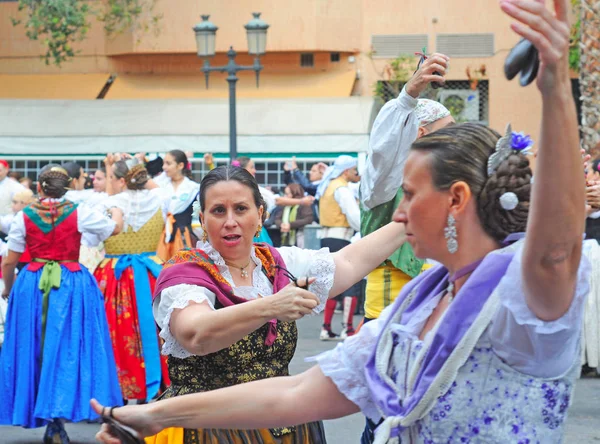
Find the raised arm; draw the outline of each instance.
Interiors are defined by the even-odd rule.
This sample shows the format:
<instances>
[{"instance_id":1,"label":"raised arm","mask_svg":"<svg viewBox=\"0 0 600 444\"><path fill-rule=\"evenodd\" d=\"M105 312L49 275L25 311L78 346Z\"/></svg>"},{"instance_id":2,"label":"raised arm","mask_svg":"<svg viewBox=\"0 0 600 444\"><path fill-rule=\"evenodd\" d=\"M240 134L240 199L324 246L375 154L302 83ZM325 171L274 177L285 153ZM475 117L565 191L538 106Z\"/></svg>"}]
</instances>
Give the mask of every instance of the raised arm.
<instances>
[{"instance_id":1,"label":"raised arm","mask_svg":"<svg viewBox=\"0 0 600 444\"><path fill-rule=\"evenodd\" d=\"M548 321L556 320L567 311L572 301L581 254L585 215L585 184L582 172L576 111L572 93L568 66L569 28L567 16L570 3L566 0L554 0L556 15L547 10L543 1L521 0L513 0L500 3L502 10L517 21L510 26L515 32L531 41L539 51L541 64L537 84L542 96L542 114L541 133L525 244L522 270L527 304L540 319Z\"/></svg>"},{"instance_id":2,"label":"raised arm","mask_svg":"<svg viewBox=\"0 0 600 444\"><path fill-rule=\"evenodd\" d=\"M425 61L409 81L398 97L387 102L380 111L376 118L372 128L369 143L368 156L361 180L361 203L366 209L371 209L381 204L388 202L394 198L403 180L403 170L411 145L417 137L419 122L414 111L417 105L417 99L430 82L444 83L444 76L448 60L447 56L435 53ZM434 72L441 74L437 76Z\"/></svg>"},{"instance_id":3,"label":"raised arm","mask_svg":"<svg viewBox=\"0 0 600 444\"><path fill-rule=\"evenodd\" d=\"M336 268L334 278L334 283L330 292L330 297L335 297L355 283L363 278L374 269L382 263L396 250L405 242L405 225L400 223L392 222L356 242L347 246L333 254Z\"/></svg>"}]
</instances>

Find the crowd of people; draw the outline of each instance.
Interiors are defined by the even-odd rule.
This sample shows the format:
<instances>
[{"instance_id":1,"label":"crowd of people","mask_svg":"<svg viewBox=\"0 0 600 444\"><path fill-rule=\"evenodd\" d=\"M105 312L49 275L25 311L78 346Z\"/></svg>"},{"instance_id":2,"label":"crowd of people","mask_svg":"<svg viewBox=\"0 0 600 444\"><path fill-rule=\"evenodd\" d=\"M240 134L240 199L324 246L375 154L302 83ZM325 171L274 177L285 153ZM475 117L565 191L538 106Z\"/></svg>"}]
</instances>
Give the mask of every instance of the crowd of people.
<instances>
[{"instance_id":1,"label":"crowd of people","mask_svg":"<svg viewBox=\"0 0 600 444\"><path fill-rule=\"evenodd\" d=\"M151 160L145 154L108 154L101 169L87 172L75 162L44 165L34 183L24 185L9 177L9 163L0 160L0 229L2 233L2 298L8 301L0 360L0 425L46 428L44 443L69 443L64 422L103 420L97 439L108 444L143 442L155 444L232 443L326 443L322 420L362 412L366 418L361 443L424 442L560 442L577 377L600 367L599 263L600 162L581 157L568 69L567 0L554 0L555 15L538 1L506 1L499 7L517 22L511 28L536 46L541 63L537 84L542 99L541 133L534 165L530 138L509 128L501 134L481 124L456 123L443 104L418 97L432 81L443 85L449 57L435 53L422 63L399 95L384 106L375 120L361 178L356 157L341 155L330 165L315 163L306 175L292 158L284 166L285 189L275 190L258 186L254 161L244 156L218 167L209 153L203 157L209 171L198 184L191 179L188 155L177 149ZM335 349L312 358L317 365L301 375L288 375L298 338L296 320L323 312L322 340L344 340ZM320 249L307 249L306 226L319 223ZM364 318L359 326L352 323L365 279ZM337 334L331 326L338 303L342 305L342 330Z\"/></svg>"}]
</instances>

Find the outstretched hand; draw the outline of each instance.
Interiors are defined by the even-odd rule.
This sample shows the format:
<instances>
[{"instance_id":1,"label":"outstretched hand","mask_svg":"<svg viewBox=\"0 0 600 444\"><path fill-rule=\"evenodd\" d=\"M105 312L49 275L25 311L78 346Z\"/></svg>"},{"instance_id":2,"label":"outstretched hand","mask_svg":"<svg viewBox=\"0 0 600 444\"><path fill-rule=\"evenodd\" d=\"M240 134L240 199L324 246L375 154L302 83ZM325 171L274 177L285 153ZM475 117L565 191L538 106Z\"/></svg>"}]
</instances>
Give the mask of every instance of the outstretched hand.
<instances>
[{"instance_id":1,"label":"outstretched hand","mask_svg":"<svg viewBox=\"0 0 600 444\"><path fill-rule=\"evenodd\" d=\"M568 20L569 0L554 0L555 14L546 8L544 0L500 0L500 7L508 15L516 20L511 27L516 33L530 41L538 50L540 59L540 70L537 77L537 85L542 93L548 93L556 90L556 85L569 81L568 58L568 52L570 36L570 28Z\"/></svg>"},{"instance_id":2,"label":"outstretched hand","mask_svg":"<svg viewBox=\"0 0 600 444\"><path fill-rule=\"evenodd\" d=\"M135 430L140 437L152 436L158 433L163 428L159 423L158 418L153 418L150 412L151 404L144 405L136 405L121 407L114 409L113 414L114 419L127 426ZM120 440L110 433L108 425L103 424L100 430L96 435L96 440L106 444L120 444ZM109 411L109 408L101 405L96 399L91 399L90 403L95 412L101 417Z\"/></svg>"}]
</instances>

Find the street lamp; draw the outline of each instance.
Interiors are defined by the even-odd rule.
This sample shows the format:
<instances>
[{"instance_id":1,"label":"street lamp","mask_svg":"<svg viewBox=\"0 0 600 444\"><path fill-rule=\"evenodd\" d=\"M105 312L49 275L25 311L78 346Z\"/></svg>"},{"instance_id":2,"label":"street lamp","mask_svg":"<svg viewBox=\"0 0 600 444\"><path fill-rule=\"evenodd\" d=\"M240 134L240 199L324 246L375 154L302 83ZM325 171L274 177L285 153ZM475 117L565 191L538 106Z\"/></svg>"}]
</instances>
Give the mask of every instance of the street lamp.
<instances>
[{"instance_id":1,"label":"street lamp","mask_svg":"<svg viewBox=\"0 0 600 444\"><path fill-rule=\"evenodd\" d=\"M263 67L260 63L260 56L265 54L266 44L266 35L269 25L260 18L260 13L253 13L253 19L245 25L248 43L248 53L255 56L253 66L238 65L235 61L236 53L231 46L227 54L229 61L225 66L210 66L210 60L215 54L215 38L218 27L209 21L209 15L202 15L202 21L193 27L196 37L197 55L205 60L202 69L205 75L207 90L209 85L209 75L211 71L224 72L228 74L226 79L229 84L230 146L230 160L234 160L237 156L236 100L236 84L238 80L237 71L255 71L257 89L259 85L259 74Z\"/></svg>"}]
</instances>

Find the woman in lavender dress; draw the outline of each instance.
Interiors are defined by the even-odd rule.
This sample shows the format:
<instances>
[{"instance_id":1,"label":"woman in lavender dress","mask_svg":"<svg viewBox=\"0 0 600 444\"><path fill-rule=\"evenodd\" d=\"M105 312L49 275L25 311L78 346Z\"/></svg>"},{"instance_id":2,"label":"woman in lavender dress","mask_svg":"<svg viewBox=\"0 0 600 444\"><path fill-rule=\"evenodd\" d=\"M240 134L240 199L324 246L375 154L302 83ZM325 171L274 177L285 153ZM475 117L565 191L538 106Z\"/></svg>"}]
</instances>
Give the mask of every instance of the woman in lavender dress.
<instances>
[{"instance_id":1,"label":"woman in lavender dress","mask_svg":"<svg viewBox=\"0 0 600 444\"><path fill-rule=\"evenodd\" d=\"M134 428L143 437L166 427L268 427L341 417L361 411L378 426L362 442L477 443L560 442L578 370L584 298L588 290L589 262L582 258L584 215L584 182L579 151L577 123L568 70L568 0L554 0L556 16L545 8L543 2L527 0L500 1L502 10L516 20L511 29L532 42L539 51L541 64L537 82L543 101L541 136L534 185L526 153L531 141L508 130L504 137L481 125L463 124L443 129L416 142L405 166L402 200L393 221L405 224L406 237L418 256L431 258L441 263L407 284L393 305L334 350L317 357L318 366L300 375L266 380L149 405L115 409L111 416ZM118 443L105 425L97 438L106 443ZM98 413L104 413L101 405L93 403ZM432 65L431 70L441 72L442 67Z\"/></svg>"}]
</instances>

